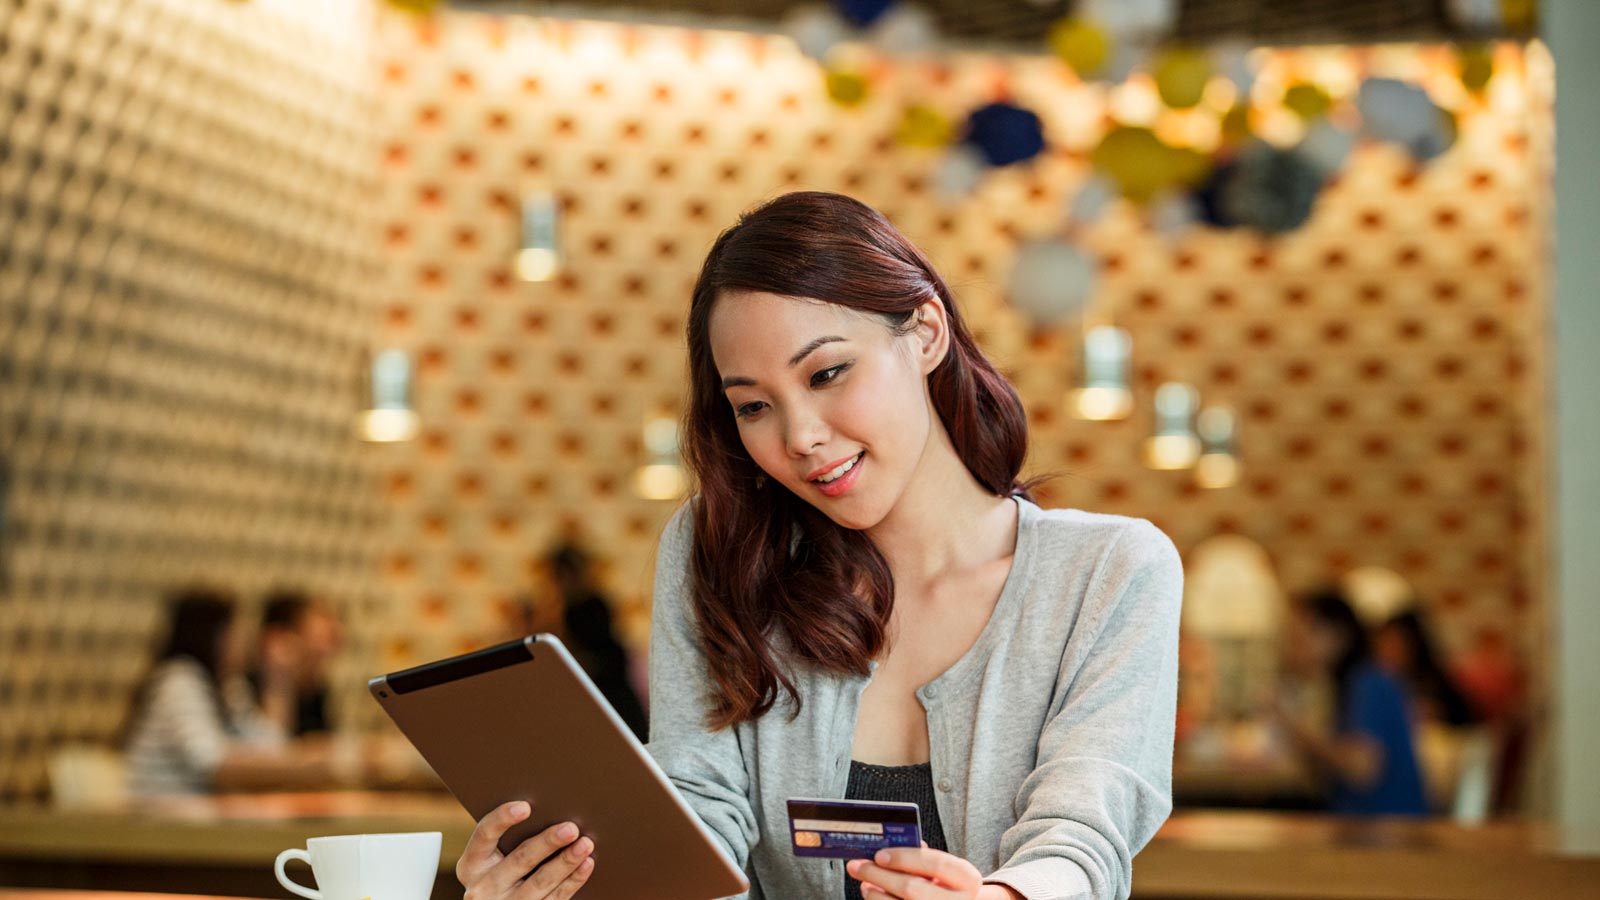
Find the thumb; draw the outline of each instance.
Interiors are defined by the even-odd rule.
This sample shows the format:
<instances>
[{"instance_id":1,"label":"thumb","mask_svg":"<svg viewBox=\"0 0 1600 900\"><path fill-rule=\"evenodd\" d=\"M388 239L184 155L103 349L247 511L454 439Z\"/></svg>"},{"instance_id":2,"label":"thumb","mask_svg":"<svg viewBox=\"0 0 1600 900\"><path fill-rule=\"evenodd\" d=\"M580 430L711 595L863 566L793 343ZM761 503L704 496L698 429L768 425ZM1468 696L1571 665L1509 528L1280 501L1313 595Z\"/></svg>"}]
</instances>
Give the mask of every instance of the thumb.
<instances>
[{"instance_id":1,"label":"thumb","mask_svg":"<svg viewBox=\"0 0 1600 900\"><path fill-rule=\"evenodd\" d=\"M925 841L921 841L921 846L924 848L928 848L929 846L927 842Z\"/></svg>"}]
</instances>

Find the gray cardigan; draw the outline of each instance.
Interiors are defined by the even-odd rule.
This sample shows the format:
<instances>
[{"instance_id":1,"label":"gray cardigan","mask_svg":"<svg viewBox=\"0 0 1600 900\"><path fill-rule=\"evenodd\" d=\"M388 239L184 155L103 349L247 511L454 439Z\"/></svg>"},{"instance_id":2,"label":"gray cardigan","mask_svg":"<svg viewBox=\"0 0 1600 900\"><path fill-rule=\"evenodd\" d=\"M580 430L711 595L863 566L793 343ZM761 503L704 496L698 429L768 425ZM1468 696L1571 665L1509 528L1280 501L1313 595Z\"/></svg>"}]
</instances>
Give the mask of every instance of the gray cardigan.
<instances>
[{"instance_id":1,"label":"gray cardigan","mask_svg":"<svg viewBox=\"0 0 1600 900\"><path fill-rule=\"evenodd\" d=\"M1004 883L1031 900L1127 898L1133 859L1169 814L1182 568L1170 539L1145 520L1065 509L1045 510L1019 497L1019 529L1013 564L990 620L970 650L944 673L915 691L926 714L939 811L951 852L972 862L989 882ZM751 878L750 900L820 900L838 895L842 872L839 861L796 858L787 841L787 797L844 797L859 700L869 676L836 676L804 667L794 672L803 712L792 722L786 697L761 718L711 733L703 724L710 684L688 590L692 527L687 504L665 528L657 558L649 665L651 713L649 751L689 804Z\"/></svg>"}]
</instances>

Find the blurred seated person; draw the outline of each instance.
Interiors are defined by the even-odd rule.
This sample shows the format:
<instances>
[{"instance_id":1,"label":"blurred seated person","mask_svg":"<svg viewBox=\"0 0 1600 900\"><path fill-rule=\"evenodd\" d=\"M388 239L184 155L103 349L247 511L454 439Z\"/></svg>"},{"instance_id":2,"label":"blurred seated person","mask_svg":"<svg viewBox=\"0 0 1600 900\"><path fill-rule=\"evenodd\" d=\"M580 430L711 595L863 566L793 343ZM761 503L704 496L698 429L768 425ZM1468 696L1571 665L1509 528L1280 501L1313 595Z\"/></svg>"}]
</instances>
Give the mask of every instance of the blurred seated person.
<instances>
[{"instance_id":1,"label":"blurred seated person","mask_svg":"<svg viewBox=\"0 0 1600 900\"><path fill-rule=\"evenodd\" d=\"M258 666L250 673L249 682L265 716L292 738L329 732L327 671L332 659L342 647L342 629L330 610L297 591L279 590L266 597L258 642L259 650Z\"/></svg>"},{"instance_id":2,"label":"blurred seated person","mask_svg":"<svg viewBox=\"0 0 1600 900\"><path fill-rule=\"evenodd\" d=\"M1372 654L1367 633L1345 597L1336 588L1323 588L1294 603L1287 625L1286 665L1299 678L1326 681L1333 695L1332 727L1315 725L1279 706L1274 711L1298 752L1330 781L1329 808L1335 812L1354 815L1425 815L1427 804L1412 731L1412 703L1401 681L1378 664Z\"/></svg>"},{"instance_id":3,"label":"blurred seated person","mask_svg":"<svg viewBox=\"0 0 1600 900\"><path fill-rule=\"evenodd\" d=\"M641 741L647 740L647 715L631 677L632 667L628 652L616 636L609 602L593 582L589 554L576 545L564 542L556 546L546 557L548 572L562 605L561 639L597 688Z\"/></svg>"},{"instance_id":4,"label":"blurred seated person","mask_svg":"<svg viewBox=\"0 0 1600 900\"><path fill-rule=\"evenodd\" d=\"M232 790L309 789L349 784L361 778L359 749L352 746L340 753L331 741L301 742L290 740L277 724L247 704L225 701L225 685L243 673L243 645L236 627L235 605L227 594L207 589L191 589L171 598L165 642L150 672L135 694L133 709L124 730L130 793L138 795L180 795ZM267 679L287 678L288 673L268 672Z\"/></svg>"}]
</instances>

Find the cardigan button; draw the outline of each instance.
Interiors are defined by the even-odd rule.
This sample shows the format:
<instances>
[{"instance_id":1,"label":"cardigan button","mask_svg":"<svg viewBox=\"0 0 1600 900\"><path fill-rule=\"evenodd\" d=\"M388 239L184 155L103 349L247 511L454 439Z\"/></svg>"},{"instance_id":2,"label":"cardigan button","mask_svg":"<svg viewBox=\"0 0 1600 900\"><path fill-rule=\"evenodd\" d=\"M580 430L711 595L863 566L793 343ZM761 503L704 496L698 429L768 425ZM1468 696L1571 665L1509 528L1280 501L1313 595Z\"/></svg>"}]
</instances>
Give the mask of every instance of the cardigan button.
<instances>
[{"instance_id":1,"label":"cardigan button","mask_svg":"<svg viewBox=\"0 0 1600 900\"><path fill-rule=\"evenodd\" d=\"M938 783L938 789L943 792L950 792L952 789L952 783L947 779L941 779Z\"/></svg>"},{"instance_id":2,"label":"cardigan button","mask_svg":"<svg viewBox=\"0 0 1600 900\"><path fill-rule=\"evenodd\" d=\"M924 689L924 694L929 700L937 696L937 690L934 686L929 686Z\"/></svg>"}]
</instances>

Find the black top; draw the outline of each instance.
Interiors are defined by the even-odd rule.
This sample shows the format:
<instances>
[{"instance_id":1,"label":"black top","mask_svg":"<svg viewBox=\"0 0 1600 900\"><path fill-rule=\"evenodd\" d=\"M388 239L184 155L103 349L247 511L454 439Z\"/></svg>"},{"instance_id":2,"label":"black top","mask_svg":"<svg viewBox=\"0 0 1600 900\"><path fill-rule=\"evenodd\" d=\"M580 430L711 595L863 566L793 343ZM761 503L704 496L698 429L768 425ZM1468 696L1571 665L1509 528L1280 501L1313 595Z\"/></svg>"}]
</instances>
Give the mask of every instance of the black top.
<instances>
[{"instance_id":1,"label":"black top","mask_svg":"<svg viewBox=\"0 0 1600 900\"><path fill-rule=\"evenodd\" d=\"M845 799L883 801L912 802L919 806L922 838L933 850L948 851L936 803L930 762L906 766L879 766L851 760ZM844 897L848 900L862 900L860 882L845 871L844 876Z\"/></svg>"}]
</instances>

